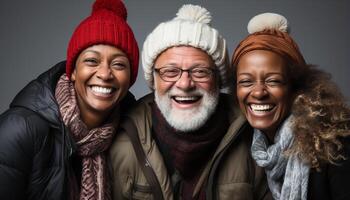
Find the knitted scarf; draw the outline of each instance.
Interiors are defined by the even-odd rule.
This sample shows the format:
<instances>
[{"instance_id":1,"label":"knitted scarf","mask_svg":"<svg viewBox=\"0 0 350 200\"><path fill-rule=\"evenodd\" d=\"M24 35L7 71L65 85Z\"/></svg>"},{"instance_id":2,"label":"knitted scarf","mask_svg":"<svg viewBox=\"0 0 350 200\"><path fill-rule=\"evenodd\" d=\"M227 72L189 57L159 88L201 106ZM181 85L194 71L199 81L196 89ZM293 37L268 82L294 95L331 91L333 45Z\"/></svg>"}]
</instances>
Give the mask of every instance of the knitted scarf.
<instances>
[{"instance_id":1,"label":"knitted scarf","mask_svg":"<svg viewBox=\"0 0 350 200\"><path fill-rule=\"evenodd\" d=\"M69 177L70 182L68 183L70 188L68 188L71 198L83 200L111 200L110 181L107 168L105 152L110 145L115 131L113 124L118 118L118 111L116 108L107 121L107 123L100 127L89 130L80 117L80 111L77 104L75 90L72 82L63 74L59 80L56 87L55 96L59 106L60 111L64 124L68 127L77 147L77 154L82 157L82 166L80 191L73 188L77 188L77 182L72 184L72 180L76 180L76 177Z\"/></svg>"},{"instance_id":2,"label":"knitted scarf","mask_svg":"<svg viewBox=\"0 0 350 200\"><path fill-rule=\"evenodd\" d=\"M182 192L181 197L185 200L189 199L193 200L192 194L199 177L204 167L215 151L218 145L225 134L229 125L228 118L224 114L226 109L224 108L223 103L219 104L217 111L212 115L204 126L197 130L185 133L176 130L169 125L161 113L156 103L151 103L152 111L152 115L153 133L160 149L160 150L164 156L165 162L170 173L171 174L178 172L182 179ZM195 199L205 199L205 192L203 187L200 193Z\"/></svg>"},{"instance_id":3,"label":"knitted scarf","mask_svg":"<svg viewBox=\"0 0 350 200\"><path fill-rule=\"evenodd\" d=\"M277 132L274 139L274 144L269 147L266 136L259 130L255 129L253 139L251 150L252 156L259 166L264 167L266 174L267 174L268 184L274 199L279 200L307 200L307 190L309 174L309 166L300 160L301 159L296 155L285 156L284 152L290 148L293 143L294 138L291 127L292 117L288 117Z\"/></svg>"}]
</instances>

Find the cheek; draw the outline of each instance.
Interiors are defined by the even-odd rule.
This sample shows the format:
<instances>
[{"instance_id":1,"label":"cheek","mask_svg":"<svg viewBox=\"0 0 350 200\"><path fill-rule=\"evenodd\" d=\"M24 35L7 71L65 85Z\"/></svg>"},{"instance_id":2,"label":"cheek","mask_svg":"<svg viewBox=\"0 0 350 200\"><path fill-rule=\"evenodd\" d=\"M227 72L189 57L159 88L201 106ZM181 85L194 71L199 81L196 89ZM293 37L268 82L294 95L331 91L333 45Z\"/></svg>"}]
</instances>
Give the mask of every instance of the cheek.
<instances>
[{"instance_id":1,"label":"cheek","mask_svg":"<svg viewBox=\"0 0 350 200\"><path fill-rule=\"evenodd\" d=\"M275 89L277 90L271 91L278 100L279 102L280 100L281 104L286 105L288 101L289 98L290 100L291 96L289 94L288 90L286 89Z\"/></svg>"},{"instance_id":2,"label":"cheek","mask_svg":"<svg viewBox=\"0 0 350 200\"><path fill-rule=\"evenodd\" d=\"M245 109L245 105L244 101L247 95L247 91L246 91L243 89L241 89L237 87L236 90L237 88L237 96L236 96L238 104L239 104L241 110L244 111Z\"/></svg>"},{"instance_id":3,"label":"cheek","mask_svg":"<svg viewBox=\"0 0 350 200\"><path fill-rule=\"evenodd\" d=\"M88 93L85 88L86 88L84 83L80 81L82 80L80 79L76 76L75 82L74 80L73 83L76 95L80 102L78 103L81 103L81 100L85 102L86 102L90 99L88 97L87 99Z\"/></svg>"},{"instance_id":4,"label":"cheek","mask_svg":"<svg viewBox=\"0 0 350 200\"><path fill-rule=\"evenodd\" d=\"M287 115L290 111L293 100L293 96L291 95L287 89L283 89L285 90L278 90L274 92L274 94L280 106L281 110L281 115Z\"/></svg>"},{"instance_id":5,"label":"cheek","mask_svg":"<svg viewBox=\"0 0 350 200\"><path fill-rule=\"evenodd\" d=\"M216 90L215 83L195 83L198 89L199 88L200 88L205 91L211 93L215 91Z\"/></svg>"},{"instance_id":6,"label":"cheek","mask_svg":"<svg viewBox=\"0 0 350 200\"><path fill-rule=\"evenodd\" d=\"M211 93L217 90L218 88L219 90L219 84L217 80L213 78L208 81L206 82L198 82L196 83L195 81L196 87L198 87L206 91Z\"/></svg>"},{"instance_id":7,"label":"cheek","mask_svg":"<svg viewBox=\"0 0 350 200\"><path fill-rule=\"evenodd\" d=\"M114 75L118 81L119 85L122 87L130 88L129 87L131 79L130 76L130 71L128 70L125 71L119 71L115 73L114 74Z\"/></svg>"},{"instance_id":8,"label":"cheek","mask_svg":"<svg viewBox=\"0 0 350 200\"><path fill-rule=\"evenodd\" d=\"M84 66L77 66L73 72L71 76L71 80L74 82L77 82L82 83L86 82L92 78L95 73L95 69L90 67L91 68Z\"/></svg>"},{"instance_id":9,"label":"cheek","mask_svg":"<svg viewBox=\"0 0 350 200\"><path fill-rule=\"evenodd\" d=\"M236 89L237 99L239 103L243 103L244 100L247 96L249 92L245 89L237 87Z\"/></svg>"},{"instance_id":10,"label":"cheek","mask_svg":"<svg viewBox=\"0 0 350 200\"><path fill-rule=\"evenodd\" d=\"M157 77L155 77L154 80L154 89L159 93L157 94L163 95L171 89L174 84L173 82L166 82Z\"/></svg>"},{"instance_id":11,"label":"cheek","mask_svg":"<svg viewBox=\"0 0 350 200\"><path fill-rule=\"evenodd\" d=\"M75 73L74 76L73 75L71 79L74 84L76 90L80 93L83 92L81 91L84 86L85 80L84 81L84 76L81 76L81 73Z\"/></svg>"}]
</instances>

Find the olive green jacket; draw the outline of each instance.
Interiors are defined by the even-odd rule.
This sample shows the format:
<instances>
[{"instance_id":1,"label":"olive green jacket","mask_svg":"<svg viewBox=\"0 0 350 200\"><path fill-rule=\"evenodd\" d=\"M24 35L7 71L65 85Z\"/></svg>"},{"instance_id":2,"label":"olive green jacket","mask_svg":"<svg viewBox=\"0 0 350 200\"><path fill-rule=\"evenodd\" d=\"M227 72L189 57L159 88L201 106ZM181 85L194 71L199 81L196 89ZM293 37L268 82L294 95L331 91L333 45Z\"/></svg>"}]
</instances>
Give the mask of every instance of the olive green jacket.
<instances>
[{"instance_id":1,"label":"olive green jacket","mask_svg":"<svg viewBox=\"0 0 350 200\"><path fill-rule=\"evenodd\" d=\"M262 168L256 166L250 155L252 129L248 127L246 120L240 112L235 107L231 106L231 109L222 115L228 115L231 124L213 156L207 164L204 169L195 188L193 196L195 196L203 185L206 189L207 200L213 199L228 200L263 200L272 199L271 195L268 188L264 172ZM147 180L138 161L132 142L128 134L129 128L122 122L119 130L110 150L110 155L113 171L113 200L126 199L161 199L170 200L174 199L171 176L168 173L162 156L151 133L152 121L150 104L155 97L151 94L140 99L135 107L126 116L136 127L135 135L137 135L146 158L145 167L149 167L154 173L162 194L152 195L152 189L156 186L151 186ZM224 102L230 105L234 103L229 95L221 95L220 98L224 98Z\"/></svg>"}]
</instances>

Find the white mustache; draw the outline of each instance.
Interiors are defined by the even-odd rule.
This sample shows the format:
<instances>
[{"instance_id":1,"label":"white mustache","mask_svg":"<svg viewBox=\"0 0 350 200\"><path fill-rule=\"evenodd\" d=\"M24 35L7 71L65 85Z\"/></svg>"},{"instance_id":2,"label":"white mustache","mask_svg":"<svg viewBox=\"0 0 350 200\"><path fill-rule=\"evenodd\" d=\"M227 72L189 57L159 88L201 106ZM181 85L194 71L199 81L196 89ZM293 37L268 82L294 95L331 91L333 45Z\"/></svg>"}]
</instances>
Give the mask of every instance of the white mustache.
<instances>
[{"instance_id":1,"label":"white mustache","mask_svg":"<svg viewBox=\"0 0 350 200\"><path fill-rule=\"evenodd\" d=\"M168 90L168 95L169 97L174 96L202 96L206 93L204 91L197 89L192 91L186 92L184 92L184 91L177 88L172 88L172 90L171 88L169 92Z\"/></svg>"}]
</instances>

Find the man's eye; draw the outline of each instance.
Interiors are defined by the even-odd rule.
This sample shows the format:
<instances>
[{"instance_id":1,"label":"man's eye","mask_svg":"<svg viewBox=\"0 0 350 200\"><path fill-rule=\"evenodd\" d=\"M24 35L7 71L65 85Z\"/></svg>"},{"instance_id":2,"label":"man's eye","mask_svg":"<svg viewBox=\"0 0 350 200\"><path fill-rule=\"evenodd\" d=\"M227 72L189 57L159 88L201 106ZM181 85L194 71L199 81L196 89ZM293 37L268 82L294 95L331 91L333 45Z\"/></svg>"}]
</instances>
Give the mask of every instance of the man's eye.
<instances>
[{"instance_id":1,"label":"man's eye","mask_svg":"<svg viewBox=\"0 0 350 200\"><path fill-rule=\"evenodd\" d=\"M178 70L172 69L169 69L162 71L161 74L169 77L177 76L179 72Z\"/></svg>"},{"instance_id":2,"label":"man's eye","mask_svg":"<svg viewBox=\"0 0 350 200\"><path fill-rule=\"evenodd\" d=\"M192 74L197 77L205 77L209 75L210 74L210 70L206 69L194 69L196 70L192 70Z\"/></svg>"}]
</instances>

